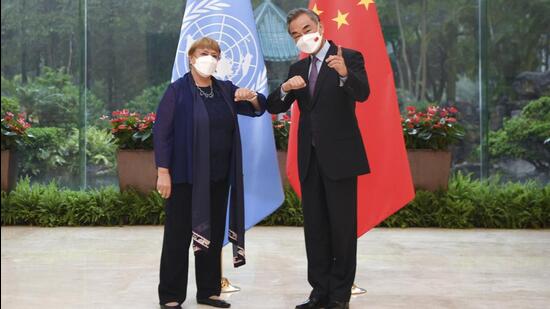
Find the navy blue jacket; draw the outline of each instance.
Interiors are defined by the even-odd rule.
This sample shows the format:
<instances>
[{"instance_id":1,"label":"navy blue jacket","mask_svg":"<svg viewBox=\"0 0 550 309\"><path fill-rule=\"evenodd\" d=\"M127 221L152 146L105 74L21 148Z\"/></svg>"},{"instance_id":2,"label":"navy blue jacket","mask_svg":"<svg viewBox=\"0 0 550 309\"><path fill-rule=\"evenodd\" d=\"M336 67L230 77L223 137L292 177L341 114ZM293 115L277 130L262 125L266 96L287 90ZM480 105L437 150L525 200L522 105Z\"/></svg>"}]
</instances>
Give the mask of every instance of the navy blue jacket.
<instances>
[{"instance_id":1,"label":"navy blue jacket","mask_svg":"<svg viewBox=\"0 0 550 309\"><path fill-rule=\"evenodd\" d=\"M187 79L192 76L188 73L181 78L170 84L160 102L157 110L156 119L153 129L154 147L156 166L170 169L171 178L173 183L192 183L193 175L193 96ZM254 117L262 116L266 108L266 97L258 92L258 100L262 109L257 113L250 102L231 102L232 110L235 118L239 114ZM213 78L213 86L229 94L232 99L238 87L230 81L221 81Z\"/></svg>"}]
</instances>

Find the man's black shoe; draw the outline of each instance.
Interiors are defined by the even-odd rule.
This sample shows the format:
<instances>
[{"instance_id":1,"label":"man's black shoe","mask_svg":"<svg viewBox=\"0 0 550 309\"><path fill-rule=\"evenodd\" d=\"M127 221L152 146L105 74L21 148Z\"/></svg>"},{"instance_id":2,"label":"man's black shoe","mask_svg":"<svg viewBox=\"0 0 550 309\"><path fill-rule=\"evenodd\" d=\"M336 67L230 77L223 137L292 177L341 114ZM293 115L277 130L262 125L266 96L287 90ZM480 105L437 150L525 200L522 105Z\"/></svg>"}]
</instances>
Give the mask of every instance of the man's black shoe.
<instances>
[{"instance_id":1,"label":"man's black shoe","mask_svg":"<svg viewBox=\"0 0 550 309\"><path fill-rule=\"evenodd\" d=\"M316 298L310 298L305 302L295 307L297 309L318 309L325 308L326 303L322 302L320 299Z\"/></svg>"},{"instance_id":2,"label":"man's black shoe","mask_svg":"<svg viewBox=\"0 0 550 309\"><path fill-rule=\"evenodd\" d=\"M208 298L204 299L197 299L197 303L200 304L207 305L219 308L230 308L231 306L230 304L225 301L220 299L215 299Z\"/></svg>"},{"instance_id":3,"label":"man's black shoe","mask_svg":"<svg viewBox=\"0 0 550 309\"><path fill-rule=\"evenodd\" d=\"M345 302L331 301L326 308L329 309L349 309L349 302Z\"/></svg>"}]
</instances>

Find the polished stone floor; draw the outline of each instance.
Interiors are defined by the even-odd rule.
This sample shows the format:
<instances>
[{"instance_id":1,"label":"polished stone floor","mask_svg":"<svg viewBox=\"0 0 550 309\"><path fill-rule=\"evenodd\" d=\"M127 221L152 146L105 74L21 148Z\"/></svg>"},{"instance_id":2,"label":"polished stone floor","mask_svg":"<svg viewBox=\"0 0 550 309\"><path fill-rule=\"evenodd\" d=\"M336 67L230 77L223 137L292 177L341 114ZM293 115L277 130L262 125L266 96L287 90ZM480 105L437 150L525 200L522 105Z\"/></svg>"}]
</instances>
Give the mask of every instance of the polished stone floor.
<instances>
[{"instance_id":1,"label":"polished stone floor","mask_svg":"<svg viewBox=\"0 0 550 309\"><path fill-rule=\"evenodd\" d=\"M350 308L550 308L550 230L536 231L520 230L376 229L359 239L358 265L356 283L368 290L367 294L352 299ZM1 308L158 308L156 291L162 228L158 226L132 227L43 228L23 227L1 227ZM231 267L230 251L225 251L224 270L232 282L242 288L241 292L226 296L235 308L292 308L307 296L309 289L306 279L306 263L302 228L260 227L247 232L247 265L236 270ZM196 305L192 296L184 303L184 308L209 308ZM195 294L194 272L190 272L189 296Z\"/></svg>"}]
</instances>

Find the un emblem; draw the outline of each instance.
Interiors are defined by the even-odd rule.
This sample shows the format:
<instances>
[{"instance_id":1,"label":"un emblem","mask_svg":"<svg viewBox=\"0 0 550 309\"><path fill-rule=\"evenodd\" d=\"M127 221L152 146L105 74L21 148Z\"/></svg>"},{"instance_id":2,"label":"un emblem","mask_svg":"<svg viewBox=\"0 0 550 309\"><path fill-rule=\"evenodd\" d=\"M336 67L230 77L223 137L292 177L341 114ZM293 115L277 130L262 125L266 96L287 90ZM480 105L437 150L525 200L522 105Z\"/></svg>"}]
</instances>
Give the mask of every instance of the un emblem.
<instances>
[{"instance_id":1,"label":"un emblem","mask_svg":"<svg viewBox=\"0 0 550 309\"><path fill-rule=\"evenodd\" d=\"M221 52L221 57L214 77L223 80L230 80L236 85L262 92L266 92L267 80L265 68L257 40L249 26L234 16L224 14L223 10L229 8L231 4L218 0L204 0L195 2L187 7L182 25L176 58L176 71L179 78L189 71L189 66L187 54L189 48L196 40L202 37L209 37L215 40L220 44Z\"/></svg>"}]
</instances>

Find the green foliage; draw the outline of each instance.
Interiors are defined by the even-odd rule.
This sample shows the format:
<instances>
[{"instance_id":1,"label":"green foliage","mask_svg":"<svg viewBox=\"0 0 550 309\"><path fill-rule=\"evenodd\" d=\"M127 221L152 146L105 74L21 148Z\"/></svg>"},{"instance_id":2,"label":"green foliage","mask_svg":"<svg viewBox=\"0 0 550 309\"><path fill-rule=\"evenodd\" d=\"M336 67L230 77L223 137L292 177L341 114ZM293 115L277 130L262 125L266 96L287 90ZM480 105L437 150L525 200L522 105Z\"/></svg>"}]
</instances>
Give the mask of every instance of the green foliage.
<instances>
[{"instance_id":1,"label":"green foliage","mask_svg":"<svg viewBox=\"0 0 550 309\"><path fill-rule=\"evenodd\" d=\"M144 89L141 94L136 97L125 105L124 108L135 111L139 113L145 114L146 113L155 112L160 101L163 95L169 84L169 82L166 82L159 85L150 87Z\"/></svg>"},{"instance_id":2,"label":"green foliage","mask_svg":"<svg viewBox=\"0 0 550 309\"><path fill-rule=\"evenodd\" d=\"M550 185L543 186L534 182L523 183L502 183L500 179L496 178L486 181L473 180L470 176L457 173L450 182L448 191L433 192L421 191L417 192L414 200L405 207L378 225L382 227L430 227L453 228L550 228ZM301 225L303 221L300 202L292 190L287 187L285 202L281 208L261 223L267 225Z\"/></svg>"},{"instance_id":3,"label":"green foliage","mask_svg":"<svg viewBox=\"0 0 550 309\"><path fill-rule=\"evenodd\" d=\"M67 182L78 173L79 163L78 164L79 148L79 133L77 129L67 130L60 128L55 128L48 127L44 128L32 128L27 131L35 137L20 148L18 153L19 167L19 175L26 176L48 175L48 178L53 178ZM110 133L95 127L89 127L87 130L87 146L86 150L88 163L88 167L96 170L96 174L105 174L114 172L116 159L115 156L117 147Z\"/></svg>"},{"instance_id":4,"label":"green foliage","mask_svg":"<svg viewBox=\"0 0 550 309\"><path fill-rule=\"evenodd\" d=\"M1 115L5 115L7 111L16 114L20 112L20 106L19 102L16 98L12 97L1 96Z\"/></svg>"},{"instance_id":5,"label":"green foliage","mask_svg":"<svg viewBox=\"0 0 550 309\"><path fill-rule=\"evenodd\" d=\"M69 158L69 154L67 142L69 134L66 130L59 128L37 128L34 127L27 130L34 138L18 148L19 174L32 176L40 174L48 174L54 177L59 175L59 167L64 166Z\"/></svg>"},{"instance_id":6,"label":"green foliage","mask_svg":"<svg viewBox=\"0 0 550 309\"><path fill-rule=\"evenodd\" d=\"M499 178L494 178L487 181L472 180L470 176L459 173L453 177L449 185L448 191L434 193L421 191L417 192L415 199L407 206L383 222L380 226L395 227L418 227L471 228L475 227L490 228L550 228L550 185L543 186L534 182L522 183L502 183Z\"/></svg>"},{"instance_id":7,"label":"green foliage","mask_svg":"<svg viewBox=\"0 0 550 309\"><path fill-rule=\"evenodd\" d=\"M287 151L290 132L290 127L291 123L290 118L287 114L284 114L281 119L277 119L276 115L273 115L272 123L275 141L276 149L282 151Z\"/></svg>"},{"instance_id":8,"label":"green foliage","mask_svg":"<svg viewBox=\"0 0 550 309\"><path fill-rule=\"evenodd\" d=\"M44 226L110 225L137 224L159 224L163 222L164 218L162 198L155 191L148 195L143 195L134 191L128 191L121 193L114 187L105 187L99 190L83 191L74 191L61 188L54 182L46 185L40 184L31 185L28 178L20 181L15 190L9 193L2 192L2 206L1 210L2 224L9 225L18 225L22 224Z\"/></svg>"},{"instance_id":9,"label":"green foliage","mask_svg":"<svg viewBox=\"0 0 550 309\"><path fill-rule=\"evenodd\" d=\"M521 115L504 121L503 128L495 132L491 132L489 138L489 150L493 159L512 158L520 158L528 161L532 163L539 169L550 171L550 144L544 142L550 137L550 97L543 97L539 99L532 101L523 108Z\"/></svg>"},{"instance_id":10,"label":"green foliage","mask_svg":"<svg viewBox=\"0 0 550 309\"><path fill-rule=\"evenodd\" d=\"M418 191L414 200L408 205L384 221L378 226L389 227L495 228L550 228L550 185L543 186L534 182L522 183L503 183L497 178L486 181L474 180L470 177L459 173L450 182L448 191L432 192ZM160 224L164 222L163 199L155 192L145 195L133 191L119 192L117 188L109 187L87 191L75 191L62 188L54 182L47 184L31 184L28 178L20 181L15 189L9 193L2 192L1 209L2 225L18 225L23 224L45 226L112 225L133 224ZM299 226L303 224L302 210L298 197L288 186L285 190L285 202L276 212L264 220L261 224Z\"/></svg>"},{"instance_id":11,"label":"green foliage","mask_svg":"<svg viewBox=\"0 0 550 309\"><path fill-rule=\"evenodd\" d=\"M303 225L303 213L300 200L299 198L292 188L288 184L285 188L285 199L283 203L279 209L275 213L268 217L259 224L269 226L276 225L295 226L299 226Z\"/></svg>"},{"instance_id":12,"label":"green foliage","mask_svg":"<svg viewBox=\"0 0 550 309\"><path fill-rule=\"evenodd\" d=\"M86 145L87 165L94 168L96 175L101 175L115 172L116 154L117 146L112 134L105 130L95 127L88 127L86 131ZM77 158L79 151L79 133L77 129L73 129L72 133L67 142L69 152L74 158L69 164L69 168L72 172L76 172L79 167L76 157Z\"/></svg>"},{"instance_id":13,"label":"green foliage","mask_svg":"<svg viewBox=\"0 0 550 309\"><path fill-rule=\"evenodd\" d=\"M1 78L1 93L2 99L3 100L4 97L12 97L15 95L16 91L16 87L15 82L6 78L2 75ZM3 106L2 107L2 113L4 113L4 106ZM2 100L2 106L5 103ZM9 111L9 109L6 110ZM18 106L19 108L19 103Z\"/></svg>"},{"instance_id":14,"label":"green foliage","mask_svg":"<svg viewBox=\"0 0 550 309\"><path fill-rule=\"evenodd\" d=\"M55 127L69 128L77 126L80 123L79 118L79 106L80 94L78 86L73 83L71 76L67 74L63 68L55 69L44 67L40 76L32 79L27 83L22 83L19 77L14 78L12 82L14 86L14 93L9 93L19 101L21 106L34 122L44 127L50 126ZM104 104L89 91L86 97L86 106L88 118L96 121L93 123L99 123L99 117L105 113Z\"/></svg>"}]
</instances>

